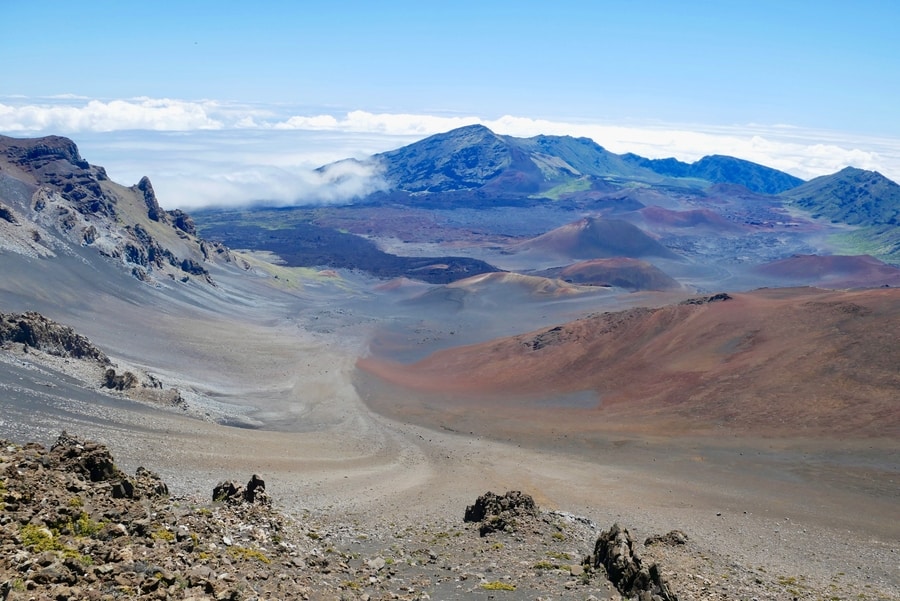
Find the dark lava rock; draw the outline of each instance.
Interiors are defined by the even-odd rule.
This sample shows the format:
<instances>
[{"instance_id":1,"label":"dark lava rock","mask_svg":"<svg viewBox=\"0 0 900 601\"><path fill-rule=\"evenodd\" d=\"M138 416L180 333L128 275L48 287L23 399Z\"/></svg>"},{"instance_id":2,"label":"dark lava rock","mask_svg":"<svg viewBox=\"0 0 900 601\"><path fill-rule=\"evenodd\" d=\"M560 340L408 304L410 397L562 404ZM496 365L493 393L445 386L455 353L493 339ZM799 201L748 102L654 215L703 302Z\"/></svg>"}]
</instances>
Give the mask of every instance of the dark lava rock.
<instances>
[{"instance_id":1,"label":"dark lava rock","mask_svg":"<svg viewBox=\"0 0 900 601\"><path fill-rule=\"evenodd\" d=\"M236 482L232 480L224 481L217 484L213 489L212 498L213 502L224 502L230 504L238 504L242 503L255 504L270 504L270 499L265 490L265 483L259 476L254 474L251 478L246 487L241 486Z\"/></svg>"},{"instance_id":2,"label":"dark lava rock","mask_svg":"<svg viewBox=\"0 0 900 601\"><path fill-rule=\"evenodd\" d=\"M490 491L478 497L474 505L468 506L465 511L464 522L481 522L479 530L481 537L497 531L513 532L517 527L517 518L538 518L538 509L532 497L520 491L509 491L501 496Z\"/></svg>"},{"instance_id":3,"label":"dark lava rock","mask_svg":"<svg viewBox=\"0 0 900 601\"><path fill-rule=\"evenodd\" d=\"M601 533L596 542L594 552L587 560L593 568L604 568L611 583L626 597L638 597L642 600L655 601L677 601L677 596L670 590L656 563L645 568L639 556L634 550L634 541L628 530L614 523L610 529Z\"/></svg>"},{"instance_id":4,"label":"dark lava rock","mask_svg":"<svg viewBox=\"0 0 900 601\"><path fill-rule=\"evenodd\" d=\"M664 535L654 535L647 538L644 543L645 546L650 546L656 544L661 544L671 546L677 546L686 544L688 538L686 534L680 530L673 530Z\"/></svg>"},{"instance_id":5,"label":"dark lava rock","mask_svg":"<svg viewBox=\"0 0 900 601\"><path fill-rule=\"evenodd\" d=\"M103 364L110 364L110 359L84 336L75 332L73 328L55 322L36 312L27 312L23 314L0 314L0 344L7 342L14 342L58 356L94 360Z\"/></svg>"}]
</instances>

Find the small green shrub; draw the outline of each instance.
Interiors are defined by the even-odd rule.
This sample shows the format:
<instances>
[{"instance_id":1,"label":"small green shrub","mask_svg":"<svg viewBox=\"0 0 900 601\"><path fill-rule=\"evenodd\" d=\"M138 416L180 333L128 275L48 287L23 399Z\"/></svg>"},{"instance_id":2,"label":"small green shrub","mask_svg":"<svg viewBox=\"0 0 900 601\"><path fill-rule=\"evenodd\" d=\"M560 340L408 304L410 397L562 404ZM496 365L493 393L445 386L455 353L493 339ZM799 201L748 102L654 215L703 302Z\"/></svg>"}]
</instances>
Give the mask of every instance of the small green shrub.
<instances>
[{"instance_id":1,"label":"small green shrub","mask_svg":"<svg viewBox=\"0 0 900 601\"><path fill-rule=\"evenodd\" d=\"M512 591L516 590L516 586L512 584L499 581L495 581L491 582L482 583L481 588L492 591Z\"/></svg>"},{"instance_id":2,"label":"small green shrub","mask_svg":"<svg viewBox=\"0 0 900 601\"><path fill-rule=\"evenodd\" d=\"M228 550L229 555L237 559L250 559L257 560L268 565L271 561L265 554L258 550L239 546L231 546Z\"/></svg>"},{"instance_id":3,"label":"small green shrub","mask_svg":"<svg viewBox=\"0 0 900 601\"><path fill-rule=\"evenodd\" d=\"M165 528L160 528L151 533L151 537L155 540L159 540L169 542L175 541L175 534L169 530Z\"/></svg>"}]
</instances>

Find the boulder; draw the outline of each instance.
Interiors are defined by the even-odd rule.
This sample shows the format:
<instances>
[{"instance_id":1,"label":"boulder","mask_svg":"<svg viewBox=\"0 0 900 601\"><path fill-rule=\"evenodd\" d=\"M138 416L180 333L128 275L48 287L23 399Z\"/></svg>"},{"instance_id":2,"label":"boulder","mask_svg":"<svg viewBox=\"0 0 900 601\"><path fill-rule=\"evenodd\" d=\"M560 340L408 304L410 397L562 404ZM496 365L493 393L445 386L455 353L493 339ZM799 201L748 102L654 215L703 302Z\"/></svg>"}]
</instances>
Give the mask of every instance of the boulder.
<instances>
[{"instance_id":1,"label":"boulder","mask_svg":"<svg viewBox=\"0 0 900 601\"><path fill-rule=\"evenodd\" d=\"M650 546L656 544L661 544L669 546L677 546L686 544L688 537L684 532L676 529L664 535L654 535L647 538L644 543L645 546Z\"/></svg>"},{"instance_id":2,"label":"boulder","mask_svg":"<svg viewBox=\"0 0 900 601\"><path fill-rule=\"evenodd\" d=\"M464 522L480 522L479 532L482 537L496 531L512 532L516 530L518 523L517 518L536 518L538 514L538 509L532 497L520 491L509 491L501 496L489 491L477 498L475 504L466 507Z\"/></svg>"}]
</instances>

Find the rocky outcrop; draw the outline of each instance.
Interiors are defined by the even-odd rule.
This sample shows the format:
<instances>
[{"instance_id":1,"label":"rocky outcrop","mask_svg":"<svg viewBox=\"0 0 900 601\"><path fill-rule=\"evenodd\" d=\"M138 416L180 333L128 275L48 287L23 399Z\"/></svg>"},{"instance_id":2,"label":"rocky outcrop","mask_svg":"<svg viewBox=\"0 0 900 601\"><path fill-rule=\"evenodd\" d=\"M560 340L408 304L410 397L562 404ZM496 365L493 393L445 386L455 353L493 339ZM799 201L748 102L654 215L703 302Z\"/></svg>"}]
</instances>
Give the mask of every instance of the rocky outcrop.
<instances>
[{"instance_id":1,"label":"rocky outcrop","mask_svg":"<svg viewBox=\"0 0 900 601\"><path fill-rule=\"evenodd\" d=\"M9 342L23 344L26 350L32 348L57 356L91 360L104 364L109 364L110 360L102 351L92 344L88 338L75 332L73 328L55 322L36 312L27 312L23 314L0 314L0 344Z\"/></svg>"},{"instance_id":2,"label":"rocky outcrop","mask_svg":"<svg viewBox=\"0 0 900 601\"><path fill-rule=\"evenodd\" d=\"M669 546L678 546L687 544L688 539L687 535L680 530L675 529L664 535L654 535L647 538L644 543L645 546L649 546L659 544Z\"/></svg>"},{"instance_id":3,"label":"rocky outcrop","mask_svg":"<svg viewBox=\"0 0 900 601\"><path fill-rule=\"evenodd\" d=\"M144 177L135 185L126 187L110 181L103 168L91 165L82 159L75 144L70 139L54 136L32 139L20 139L0 136L0 170L15 189L15 193L1 199L4 203L0 208L0 224L35 225L33 240L27 240L24 233L16 237L6 236L6 248L25 255L54 256L73 252L73 246L93 248L102 255L121 264L139 280L156 285L177 281L186 282L197 279L214 285L206 263L229 263L244 269L250 268L226 248L207 244L197 236L196 226L190 216L179 210L168 212L161 208L149 178Z\"/></svg>"},{"instance_id":4,"label":"rocky outcrop","mask_svg":"<svg viewBox=\"0 0 900 601\"><path fill-rule=\"evenodd\" d=\"M110 368L104 372L103 386L107 388L122 391L134 388L138 383L138 378L131 372L127 371L121 374L117 374L116 369Z\"/></svg>"},{"instance_id":5,"label":"rocky outcrop","mask_svg":"<svg viewBox=\"0 0 900 601\"><path fill-rule=\"evenodd\" d=\"M679 305L699 305L708 304L716 302L722 302L732 300L732 297L726 293L718 293L713 295L688 299L680 302Z\"/></svg>"},{"instance_id":6,"label":"rocky outcrop","mask_svg":"<svg viewBox=\"0 0 900 601\"><path fill-rule=\"evenodd\" d=\"M265 491L265 483L258 475L254 474L251 478L246 487L241 486L233 480L224 481L217 484L213 489L212 498L214 502L221 502L233 504L238 503L252 503L269 504L270 500Z\"/></svg>"},{"instance_id":7,"label":"rocky outcrop","mask_svg":"<svg viewBox=\"0 0 900 601\"><path fill-rule=\"evenodd\" d=\"M677 601L677 597L670 589L657 564L645 567L640 557L634 549L634 541L629 531L615 522L610 529L601 533L596 541L593 554L586 559L590 567L596 569L603 568L612 584L626 597L636 597L642 601Z\"/></svg>"},{"instance_id":8,"label":"rocky outcrop","mask_svg":"<svg viewBox=\"0 0 900 601\"><path fill-rule=\"evenodd\" d=\"M18 221L10 208L7 207L0 203L0 219L5 221L14 225L18 225Z\"/></svg>"},{"instance_id":9,"label":"rocky outcrop","mask_svg":"<svg viewBox=\"0 0 900 601\"><path fill-rule=\"evenodd\" d=\"M475 504L467 507L464 518L464 522L480 522L479 532L482 537L496 531L514 532L522 519L533 519L538 517L538 509L532 497L520 491L509 491L501 496L489 491L477 498Z\"/></svg>"},{"instance_id":10,"label":"rocky outcrop","mask_svg":"<svg viewBox=\"0 0 900 601\"><path fill-rule=\"evenodd\" d=\"M147 208L147 214L150 220L158 222L161 221L168 223L166 212L162 210L158 203L151 183L148 177L144 176L133 189L140 193L142 196Z\"/></svg>"},{"instance_id":11,"label":"rocky outcrop","mask_svg":"<svg viewBox=\"0 0 900 601\"><path fill-rule=\"evenodd\" d=\"M168 211L167 212L172 225L179 230L191 235L196 235L197 233L195 224L191 216L179 209Z\"/></svg>"}]
</instances>

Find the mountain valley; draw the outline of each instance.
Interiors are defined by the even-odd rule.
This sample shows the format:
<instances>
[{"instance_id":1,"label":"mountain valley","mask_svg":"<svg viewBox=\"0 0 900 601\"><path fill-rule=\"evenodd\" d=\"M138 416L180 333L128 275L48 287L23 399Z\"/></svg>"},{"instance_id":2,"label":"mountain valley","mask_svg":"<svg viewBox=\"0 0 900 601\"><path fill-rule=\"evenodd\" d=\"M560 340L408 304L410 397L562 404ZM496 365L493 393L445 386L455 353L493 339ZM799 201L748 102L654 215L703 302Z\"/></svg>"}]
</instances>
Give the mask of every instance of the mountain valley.
<instances>
[{"instance_id":1,"label":"mountain valley","mask_svg":"<svg viewBox=\"0 0 900 601\"><path fill-rule=\"evenodd\" d=\"M660 566L678 599L898 599L900 385L895 357L900 356L900 194L896 184L876 173L851 168L807 182L762 165L716 154L692 163L611 153L589 139L558 136L515 138L470 125L371 158L382 180L377 192L345 202L274 208L265 202L192 211L163 210L147 177L131 186L114 183L67 138L0 138L0 440L0 501L21 503L32 473L73 486L89 521L115 510L144 559L105 549L98 530L87 536L29 505L27 515L0 508L3 542L18 559L0 563L0 598L79 598L55 588L79 569L106 584L96 598L140 597L137 583L153 583L155 598L260 598L280 594L332 599L510 598L615 599L639 594L608 583L608 569L590 562L595 539L615 521L641 538L681 529L687 546L634 545ZM143 466L158 472L182 506L153 501L157 518L105 498L116 484L75 482L52 444L95 449L85 438L107 445L128 474ZM488 490L527 492L541 509L486 537L462 518L467 506ZM245 479L259 473L273 504L294 517L289 528L261 509L209 503L209 491L225 479ZM25 543L28 523L63 541L41 552ZM65 548L98 558L93 568L76 567ZM181 563L152 572L169 543ZM41 492L59 515L66 492ZM200 546L180 526L212 536ZM58 565L59 583L40 570ZM204 562L220 575L190 571ZM232 554L238 531L244 556ZM202 516L220 520L204 531Z\"/></svg>"}]
</instances>

